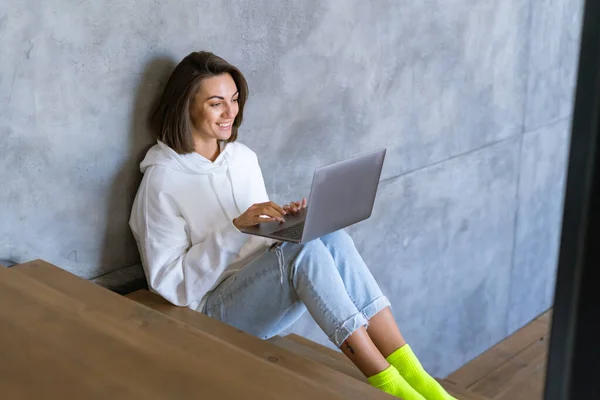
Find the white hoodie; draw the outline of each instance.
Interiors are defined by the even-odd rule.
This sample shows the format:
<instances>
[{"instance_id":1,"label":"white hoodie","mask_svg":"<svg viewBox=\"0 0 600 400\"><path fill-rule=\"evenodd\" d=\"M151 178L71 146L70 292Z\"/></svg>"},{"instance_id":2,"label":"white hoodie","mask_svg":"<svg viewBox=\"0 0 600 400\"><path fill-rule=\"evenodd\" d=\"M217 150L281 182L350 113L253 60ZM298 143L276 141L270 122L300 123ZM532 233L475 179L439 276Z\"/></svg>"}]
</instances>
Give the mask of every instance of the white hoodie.
<instances>
[{"instance_id":1,"label":"white hoodie","mask_svg":"<svg viewBox=\"0 0 600 400\"><path fill-rule=\"evenodd\" d=\"M237 142L221 145L221 155L213 162L196 153L180 155L160 141L149 150L140 166L144 176L135 199L129 223L137 243L149 288L175 305L201 310L206 300L207 293L230 275L244 266L275 241L242 233L233 225L232 220L240 215L253 204L269 201L260 167L255 153L243 144Z\"/></svg>"}]
</instances>

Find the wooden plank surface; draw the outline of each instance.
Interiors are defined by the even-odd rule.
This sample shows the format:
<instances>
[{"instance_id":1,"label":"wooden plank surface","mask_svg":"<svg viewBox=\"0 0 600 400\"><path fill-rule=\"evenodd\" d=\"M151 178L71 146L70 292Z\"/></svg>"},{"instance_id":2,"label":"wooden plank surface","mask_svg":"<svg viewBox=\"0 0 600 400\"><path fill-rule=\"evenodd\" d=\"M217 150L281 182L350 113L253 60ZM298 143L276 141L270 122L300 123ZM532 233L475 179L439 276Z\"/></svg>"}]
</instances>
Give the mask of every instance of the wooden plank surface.
<instances>
[{"instance_id":1,"label":"wooden plank surface","mask_svg":"<svg viewBox=\"0 0 600 400\"><path fill-rule=\"evenodd\" d=\"M521 382L530 380L533 372L543 366L546 360L547 348L547 344L544 339L540 339L487 375L472 385L467 388L471 391L492 399L507 391L509 388L518 386Z\"/></svg>"},{"instance_id":2,"label":"wooden plank surface","mask_svg":"<svg viewBox=\"0 0 600 400\"><path fill-rule=\"evenodd\" d=\"M308 380L200 332L190 327L41 261L37 261L11 269L0 269L0 323L2 327L0 349L8 374L0 374L0 383L10 399L43 397L64 398L124 398L165 399L191 398L298 399L313 398L322 399L343 398L338 394L313 384ZM25 275L35 275L43 284Z\"/></svg>"},{"instance_id":3,"label":"wooden plank surface","mask_svg":"<svg viewBox=\"0 0 600 400\"><path fill-rule=\"evenodd\" d=\"M545 374L549 333L551 321L552 310L548 310L536 318L530 323L446 378L460 388L467 388L468 392L477 394L486 399L497 400L534 400L542 398L545 381Z\"/></svg>"},{"instance_id":4,"label":"wooden plank surface","mask_svg":"<svg viewBox=\"0 0 600 400\"><path fill-rule=\"evenodd\" d=\"M326 355L331 358L339 360L341 362L352 363L344 354L339 351L336 351L330 348L315 342L296 334L290 334L285 337L286 339L306 347L322 353Z\"/></svg>"},{"instance_id":5,"label":"wooden plank surface","mask_svg":"<svg viewBox=\"0 0 600 400\"><path fill-rule=\"evenodd\" d=\"M541 323L546 324L549 328L552 320L552 318L553 310L551 309L541 314L536 320L537 321Z\"/></svg>"},{"instance_id":6,"label":"wooden plank surface","mask_svg":"<svg viewBox=\"0 0 600 400\"><path fill-rule=\"evenodd\" d=\"M268 340L268 342L276 345L302 357L303 357L342 373L359 381L367 383L367 379L353 363L349 359L341 360L336 358L332 358L326 353L314 348L305 346L294 341L288 339L289 335L285 337L275 337Z\"/></svg>"},{"instance_id":7,"label":"wooden plank surface","mask_svg":"<svg viewBox=\"0 0 600 400\"><path fill-rule=\"evenodd\" d=\"M298 355L303 352L298 347L294 348L294 343L285 343L280 340L274 339L278 346L250 335L229 325L224 324L205 315L184 307L176 307L171 304L161 297L146 290L140 290L129 294L125 296L186 324L194 327L213 336L218 337L237 347L264 359L275 363L279 366L295 372L337 392L348 399L357 398L390 399L390 396L360 381L366 381L363 375L352 365L343 364L338 361L330 359L326 356L320 356L313 354L311 358ZM355 379L357 373L362 379ZM304 351L305 356L311 353ZM354 376L347 373L352 372ZM353 372L350 368L354 368Z\"/></svg>"},{"instance_id":8,"label":"wooden plank surface","mask_svg":"<svg viewBox=\"0 0 600 400\"><path fill-rule=\"evenodd\" d=\"M492 400L542 400L544 395L545 375L545 363L540 363L533 368L529 373L520 380L507 387L503 392L495 396Z\"/></svg>"},{"instance_id":9,"label":"wooden plank surface","mask_svg":"<svg viewBox=\"0 0 600 400\"><path fill-rule=\"evenodd\" d=\"M528 347L546 336L548 329L547 324L538 321L534 321L528 325L507 338L465 365L461 368L447 377L448 380L453 382L462 387L470 387L487 375L518 355Z\"/></svg>"},{"instance_id":10,"label":"wooden plank surface","mask_svg":"<svg viewBox=\"0 0 600 400\"><path fill-rule=\"evenodd\" d=\"M454 383L443 379L438 379L438 381L447 391L451 395L456 398L460 400L491 400L475 393L470 392L468 389L460 387Z\"/></svg>"},{"instance_id":11,"label":"wooden plank surface","mask_svg":"<svg viewBox=\"0 0 600 400\"><path fill-rule=\"evenodd\" d=\"M314 365L289 352L283 352L277 347L204 315L184 307L176 307L160 297L145 290L129 295L131 299L144 300L143 304L151 307L149 308L140 305L50 265L37 263L18 266L17 270L37 279L70 296L85 302L90 307L107 312L113 317L127 319L131 317L131 307L140 308L153 315L154 334L161 330L161 339L166 339L175 345L182 344L188 350L194 350L191 354L204 359L208 346L215 348L215 342L225 348L243 353L243 359L256 359L277 372L274 376L284 371L296 380L307 381L315 387L335 391L347 398L390 398L386 394L370 386L360 384L322 365ZM193 337L182 337L177 331L183 329ZM203 343L196 343L198 335L204 338ZM173 325L179 327L173 331ZM146 331L151 327L146 325ZM216 351L223 351L216 347ZM149 309L154 307L157 311Z\"/></svg>"},{"instance_id":12,"label":"wooden plank surface","mask_svg":"<svg viewBox=\"0 0 600 400\"><path fill-rule=\"evenodd\" d=\"M88 365L72 357L72 352L64 351L59 347L48 343L48 339L42 341L36 333L22 327L6 317L6 313L0 311L0 323L2 327L0 331L0 352L2 356L0 364L0 390L2 399L47 399L60 398L87 399L136 399L145 394L121 380L109 376L99 377L99 370L92 365ZM18 303L15 310L23 310Z\"/></svg>"}]
</instances>

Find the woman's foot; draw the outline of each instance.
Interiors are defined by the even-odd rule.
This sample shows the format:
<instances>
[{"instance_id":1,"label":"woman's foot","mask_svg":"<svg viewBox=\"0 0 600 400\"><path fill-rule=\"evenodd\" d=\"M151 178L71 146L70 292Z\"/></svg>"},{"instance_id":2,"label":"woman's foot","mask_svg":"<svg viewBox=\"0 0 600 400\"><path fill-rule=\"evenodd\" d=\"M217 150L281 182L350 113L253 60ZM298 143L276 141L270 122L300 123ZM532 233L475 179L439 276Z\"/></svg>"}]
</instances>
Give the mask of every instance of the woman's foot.
<instances>
[{"instance_id":1,"label":"woman's foot","mask_svg":"<svg viewBox=\"0 0 600 400\"><path fill-rule=\"evenodd\" d=\"M375 375L368 378L369 383L373 386L391 395L407 400L427 400L406 382L406 381L393 366L389 366L388 368Z\"/></svg>"},{"instance_id":2,"label":"woman's foot","mask_svg":"<svg viewBox=\"0 0 600 400\"><path fill-rule=\"evenodd\" d=\"M446 392L446 390L433 378L426 372L408 344L406 344L386 358L388 362L396 368L400 374L406 381L412 387L427 400L457 400Z\"/></svg>"}]
</instances>

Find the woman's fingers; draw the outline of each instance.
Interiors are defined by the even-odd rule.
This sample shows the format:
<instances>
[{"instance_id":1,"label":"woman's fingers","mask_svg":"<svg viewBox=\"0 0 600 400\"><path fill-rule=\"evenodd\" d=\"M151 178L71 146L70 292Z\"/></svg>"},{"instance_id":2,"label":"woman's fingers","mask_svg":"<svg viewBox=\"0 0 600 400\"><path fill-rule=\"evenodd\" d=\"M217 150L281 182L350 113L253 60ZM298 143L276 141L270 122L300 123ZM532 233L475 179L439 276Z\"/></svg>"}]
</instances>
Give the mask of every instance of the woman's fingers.
<instances>
[{"instance_id":1,"label":"woman's fingers","mask_svg":"<svg viewBox=\"0 0 600 400\"><path fill-rule=\"evenodd\" d=\"M306 207L306 199L302 199L302 200L281 206L271 201L268 202L255 204L248 209L246 216L250 223L254 225L264 222L274 221L285 222L283 216L289 213L296 213L301 209Z\"/></svg>"},{"instance_id":2,"label":"woman's fingers","mask_svg":"<svg viewBox=\"0 0 600 400\"><path fill-rule=\"evenodd\" d=\"M285 213L282 208L278 206L276 207L270 204L264 204L259 207L255 210L254 215L258 221L265 220L260 216L265 215L272 220L276 220L281 222L285 222L283 216Z\"/></svg>"},{"instance_id":3,"label":"woman's fingers","mask_svg":"<svg viewBox=\"0 0 600 400\"><path fill-rule=\"evenodd\" d=\"M241 215L233 220L234 225L239 228L253 226L263 222L269 222L274 221L285 222L282 216L286 214L286 212L283 208L273 202L267 202L255 204L250 207Z\"/></svg>"},{"instance_id":4,"label":"woman's fingers","mask_svg":"<svg viewBox=\"0 0 600 400\"><path fill-rule=\"evenodd\" d=\"M289 206L287 204L282 207L286 211L296 212L306 207L307 203L306 198L303 198L302 200L295 202L290 202Z\"/></svg>"},{"instance_id":5,"label":"woman's fingers","mask_svg":"<svg viewBox=\"0 0 600 400\"><path fill-rule=\"evenodd\" d=\"M274 209L282 215L286 214L285 213L284 209L275 203L271 201L269 202L257 204L257 206L268 207L269 207Z\"/></svg>"}]
</instances>

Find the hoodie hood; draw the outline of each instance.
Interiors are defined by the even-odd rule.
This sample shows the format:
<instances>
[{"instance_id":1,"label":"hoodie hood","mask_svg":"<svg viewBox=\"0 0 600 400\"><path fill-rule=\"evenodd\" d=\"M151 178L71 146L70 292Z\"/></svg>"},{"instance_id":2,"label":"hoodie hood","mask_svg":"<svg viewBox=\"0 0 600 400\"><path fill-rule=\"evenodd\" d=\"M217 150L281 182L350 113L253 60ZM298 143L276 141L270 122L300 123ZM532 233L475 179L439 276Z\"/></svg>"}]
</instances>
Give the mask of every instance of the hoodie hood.
<instances>
[{"instance_id":1,"label":"hoodie hood","mask_svg":"<svg viewBox=\"0 0 600 400\"><path fill-rule=\"evenodd\" d=\"M143 174L149 168L156 165L165 167L171 169L192 174L209 174L221 168L230 155L230 146L222 142L219 143L221 151L214 163L197 153L191 153L182 155L177 153L164 143L158 140L156 145L152 146L141 163L139 168Z\"/></svg>"}]
</instances>

